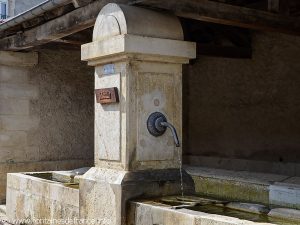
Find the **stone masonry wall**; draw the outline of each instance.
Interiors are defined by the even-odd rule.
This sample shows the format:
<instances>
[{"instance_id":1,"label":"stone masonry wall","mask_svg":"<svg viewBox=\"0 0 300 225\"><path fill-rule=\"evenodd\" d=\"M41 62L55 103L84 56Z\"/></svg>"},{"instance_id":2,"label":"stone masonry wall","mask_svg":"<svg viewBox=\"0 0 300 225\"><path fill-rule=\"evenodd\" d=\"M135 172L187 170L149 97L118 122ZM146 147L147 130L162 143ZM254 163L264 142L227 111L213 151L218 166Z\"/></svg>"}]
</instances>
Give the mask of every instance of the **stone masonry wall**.
<instances>
[{"instance_id":1,"label":"stone masonry wall","mask_svg":"<svg viewBox=\"0 0 300 225\"><path fill-rule=\"evenodd\" d=\"M6 173L13 172L57 170L64 170L93 165L93 81L93 70L80 61L80 52L64 51L42 50L38 53L16 53L0 52L0 202L5 200Z\"/></svg>"},{"instance_id":2,"label":"stone masonry wall","mask_svg":"<svg viewBox=\"0 0 300 225\"><path fill-rule=\"evenodd\" d=\"M189 65L183 77L188 80L188 88L185 92L189 100L183 104L188 111L184 113L185 126L184 130L186 143L185 154L190 155L206 156L280 162L293 162L300 163L300 38L281 34L253 32L253 59L233 59L200 56L194 65Z\"/></svg>"}]
</instances>

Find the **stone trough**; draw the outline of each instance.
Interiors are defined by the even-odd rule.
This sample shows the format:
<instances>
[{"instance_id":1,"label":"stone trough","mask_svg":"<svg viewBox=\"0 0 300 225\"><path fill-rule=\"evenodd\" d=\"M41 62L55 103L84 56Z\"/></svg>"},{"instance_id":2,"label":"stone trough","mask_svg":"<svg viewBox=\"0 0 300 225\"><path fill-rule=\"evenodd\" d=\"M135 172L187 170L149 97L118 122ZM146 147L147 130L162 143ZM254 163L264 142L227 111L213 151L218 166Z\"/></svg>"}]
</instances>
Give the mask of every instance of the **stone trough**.
<instances>
[{"instance_id":1,"label":"stone trough","mask_svg":"<svg viewBox=\"0 0 300 225\"><path fill-rule=\"evenodd\" d=\"M31 173L14 173L8 174L7 181L7 217L11 220L22 220L26 219L33 221L36 219L55 220L73 218L79 218L79 177L88 169L83 167L82 169L70 171L41 172Z\"/></svg>"},{"instance_id":2,"label":"stone trough","mask_svg":"<svg viewBox=\"0 0 300 225\"><path fill-rule=\"evenodd\" d=\"M254 225L296 225L300 222L296 220L289 210L284 213L290 217L283 216L280 212L283 210L275 209L271 210L266 206L256 204L246 203L228 202L193 196L188 196L184 197L180 196L170 196L159 199L139 201L132 201L130 207L129 224L140 225L151 225L155 224L172 225Z\"/></svg>"}]
</instances>

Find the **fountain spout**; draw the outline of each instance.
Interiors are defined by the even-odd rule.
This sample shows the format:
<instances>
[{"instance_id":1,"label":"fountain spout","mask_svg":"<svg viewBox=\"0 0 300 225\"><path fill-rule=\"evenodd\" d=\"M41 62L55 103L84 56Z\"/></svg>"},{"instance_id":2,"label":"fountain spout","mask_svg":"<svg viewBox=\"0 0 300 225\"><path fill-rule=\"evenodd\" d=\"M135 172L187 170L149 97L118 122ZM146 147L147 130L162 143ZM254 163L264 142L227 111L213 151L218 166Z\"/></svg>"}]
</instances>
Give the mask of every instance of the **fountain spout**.
<instances>
[{"instance_id":1,"label":"fountain spout","mask_svg":"<svg viewBox=\"0 0 300 225\"><path fill-rule=\"evenodd\" d=\"M150 134L156 137L160 136L164 134L166 130L166 128L169 128L171 130L174 140L175 145L176 147L180 147L180 144L176 129L175 128L173 125L166 121L168 120L166 118L162 113L158 112L153 112L149 117L147 121L147 128Z\"/></svg>"}]
</instances>

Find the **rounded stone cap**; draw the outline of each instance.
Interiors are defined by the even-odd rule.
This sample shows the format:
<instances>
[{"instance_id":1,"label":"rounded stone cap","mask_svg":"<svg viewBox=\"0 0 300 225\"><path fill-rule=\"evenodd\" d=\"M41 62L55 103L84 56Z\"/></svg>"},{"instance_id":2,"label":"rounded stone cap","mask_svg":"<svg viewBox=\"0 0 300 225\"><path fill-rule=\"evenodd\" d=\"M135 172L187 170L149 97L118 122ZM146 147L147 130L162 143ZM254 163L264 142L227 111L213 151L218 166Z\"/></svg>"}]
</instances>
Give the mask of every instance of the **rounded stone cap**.
<instances>
[{"instance_id":1,"label":"rounded stone cap","mask_svg":"<svg viewBox=\"0 0 300 225\"><path fill-rule=\"evenodd\" d=\"M176 16L165 13L164 14L149 10L137 7L124 5L119 5L114 3L110 3L103 7L98 16L94 28L93 37L93 41L99 41L104 40L117 35L127 34L143 36L157 38L177 40L184 40L183 31L179 20Z\"/></svg>"}]
</instances>

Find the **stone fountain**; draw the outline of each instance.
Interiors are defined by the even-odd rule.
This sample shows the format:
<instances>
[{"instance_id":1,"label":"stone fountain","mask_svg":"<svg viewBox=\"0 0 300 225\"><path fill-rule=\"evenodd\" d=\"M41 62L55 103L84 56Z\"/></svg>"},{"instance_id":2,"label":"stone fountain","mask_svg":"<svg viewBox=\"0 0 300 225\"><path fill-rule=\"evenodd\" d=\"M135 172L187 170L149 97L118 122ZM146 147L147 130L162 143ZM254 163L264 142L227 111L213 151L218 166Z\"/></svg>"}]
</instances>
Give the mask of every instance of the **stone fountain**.
<instances>
[{"instance_id":1,"label":"stone fountain","mask_svg":"<svg viewBox=\"0 0 300 225\"><path fill-rule=\"evenodd\" d=\"M214 224L219 225L253 225L258 223L250 221L251 217L260 222L275 222L279 224L290 225L298 224L273 220L267 216L268 208L260 205L231 203L194 196L194 183L191 177L181 169L181 151L180 142L182 135L182 66L196 57L196 44L183 41L183 32L179 19L174 16L131 6L108 4L100 12L94 28L93 41L82 46L82 60L87 61L89 66L95 67L95 166L91 168L71 171L57 171L8 174L7 193L7 215L10 221L25 219L30 224L59 224L60 220L74 224L129 225L177 225L181 224L202 225ZM234 216L241 213L232 212L233 217L223 216L222 211L232 207L241 211L250 209L251 215L244 215L248 220L240 220Z\"/></svg>"},{"instance_id":2,"label":"stone fountain","mask_svg":"<svg viewBox=\"0 0 300 225\"><path fill-rule=\"evenodd\" d=\"M196 58L196 48L195 43L183 41L183 32L179 19L172 15L164 14L136 7L113 4L109 4L101 10L94 27L93 42L82 46L82 60L88 61L88 65L95 67L95 167L91 168L80 180L80 217L87 219L97 219L105 224L126 224L126 204L130 199L137 198L181 194L180 166L181 148L176 146L172 132L167 130L154 136L146 122L149 121L149 116L156 112L162 113L167 121L173 124L177 131L180 141L182 134L182 64L189 63L189 59ZM183 172L184 190L187 194L193 192L193 181L187 174Z\"/></svg>"}]
</instances>

